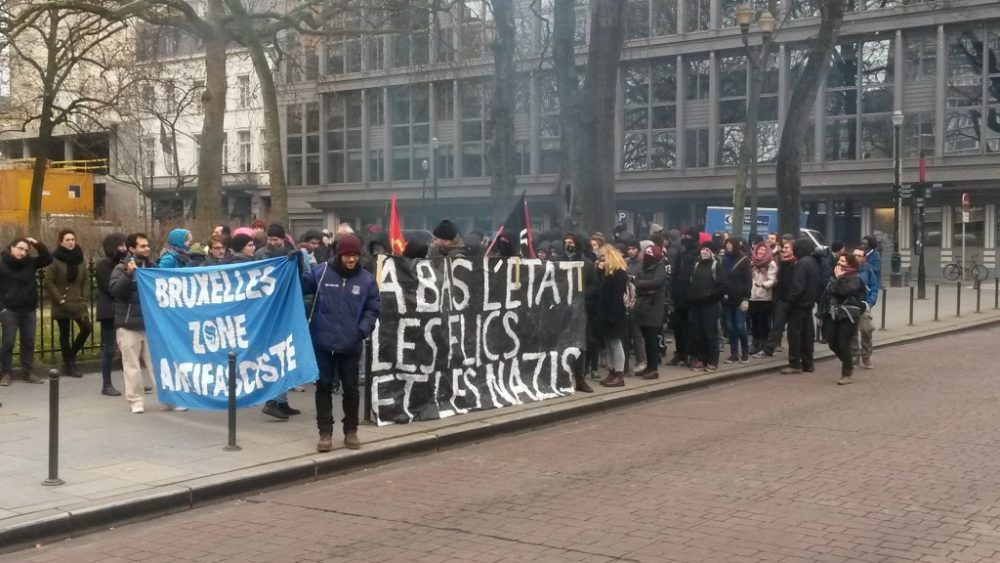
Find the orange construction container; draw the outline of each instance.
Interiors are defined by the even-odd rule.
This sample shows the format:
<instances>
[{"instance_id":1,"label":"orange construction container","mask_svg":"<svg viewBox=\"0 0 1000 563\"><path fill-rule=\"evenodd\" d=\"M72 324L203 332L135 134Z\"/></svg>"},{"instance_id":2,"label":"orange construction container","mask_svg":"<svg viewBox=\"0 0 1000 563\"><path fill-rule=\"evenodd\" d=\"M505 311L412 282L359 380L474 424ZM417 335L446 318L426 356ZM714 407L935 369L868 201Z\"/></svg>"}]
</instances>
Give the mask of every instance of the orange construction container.
<instances>
[{"instance_id":1,"label":"orange construction container","mask_svg":"<svg viewBox=\"0 0 1000 563\"><path fill-rule=\"evenodd\" d=\"M94 176L89 173L50 168L46 172L43 188L42 201L42 217L79 217L92 218L94 213ZM0 223L26 224L28 215L32 170L23 168L0 170Z\"/></svg>"}]
</instances>

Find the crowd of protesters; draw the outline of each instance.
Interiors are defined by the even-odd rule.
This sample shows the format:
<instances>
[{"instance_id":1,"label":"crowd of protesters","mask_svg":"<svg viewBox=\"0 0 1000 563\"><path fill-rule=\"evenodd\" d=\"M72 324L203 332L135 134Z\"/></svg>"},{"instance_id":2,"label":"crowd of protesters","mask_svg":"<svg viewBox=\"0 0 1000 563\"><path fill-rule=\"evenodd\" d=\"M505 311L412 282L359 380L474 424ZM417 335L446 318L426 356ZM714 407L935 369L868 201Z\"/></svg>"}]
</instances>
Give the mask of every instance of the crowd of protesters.
<instances>
[{"instance_id":1,"label":"crowd of protesters","mask_svg":"<svg viewBox=\"0 0 1000 563\"><path fill-rule=\"evenodd\" d=\"M749 242L692 228L666 231L654 223L648 236L636 238L618 226L607 239L602 233L543 233L531 248L540 259L583 262L583 282L587 320L585 350L575 367L575 389L592 393L588 378L608 387L623 387L627 377L660 378L660 357L674 344L666 367L714 372L724 351L726 363L745 363L781 352L783 336L787 334L787 373L813 372L815 329L842 363L839 384L850 384L855 366L872 369L872 310L878 297L881 262L874 237L865 237L861 246L847 249L843 243L817 249L810 240L773 233ZM158 254L144 233L109 233L102 242L104 257L95 267L97 297L95 320L100 324L102 395L123 396L110 381L115 350L120 350L124 377L124 396L133 414L145 412L144 396L152 392L151 363L134 272L145 267L174 268L248 262L300 253L304 302L319 369L315 400L320 452L333 449L332 397L342 388L344 445L355 450L361 446L357 433L360 398L358 384L359 360L364 340L372 333L380 307L373 257L390 249L387 233L374 226L361 239L346 223L334 231L307 230L295 241L282 225L257 221L247 227L218 226L201 242L187 229L172 229ZM36 270L46 268L45 287L59 329L63 376L81 377L76 359L93 330L85 295L90 273L73 230L60 231L55 252L33 238L16 238L0 256L0 387L12 383L14 348L19 339L22 380L42 384L33 367L37 307ZM403 255L412 258L467 258L520 255L522 242L502 236L490 242L479 232L462 233L453 222L444 219L431 232L430 245L416 238L407 241ZM284 394L265 404L262 413L284 421L299 413ZM183 411L184 407L165 405L168 410ZM607 374L598 373L603 362Z\"/></svg>"}]
</instances>

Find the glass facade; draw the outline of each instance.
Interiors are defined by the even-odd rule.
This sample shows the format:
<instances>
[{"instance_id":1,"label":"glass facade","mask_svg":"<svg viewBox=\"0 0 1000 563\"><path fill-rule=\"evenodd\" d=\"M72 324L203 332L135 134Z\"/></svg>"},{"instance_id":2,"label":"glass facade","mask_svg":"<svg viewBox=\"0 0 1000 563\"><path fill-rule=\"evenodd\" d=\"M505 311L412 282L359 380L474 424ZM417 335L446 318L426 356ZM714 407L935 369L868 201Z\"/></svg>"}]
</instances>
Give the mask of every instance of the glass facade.
<instances>
[{"instance_id":1,"label":"glass facade","mask_svg":"<svg viewBox=\"0 0 1000 563\"><path fill-rule=\"evenodd\" d=\"M285 108L287 171L290 186L371 182L419 182L427 177L484 179L490 176L492 65L488 64L494 24L488 1L464 0L453 4L446 16L418 11L396 14L393 33L381 36L349 33L318 46L316 57L324 62L321 74L332 81L353 73L362 77L358 87L319 96L320 102L290 104ZM894 148L893 111L902 109L901 154L907 158L992 154L1000 150L1000 21L948 22L938 25L840 34L803 143L807 163L892 160ZM734 13L743 0L625 0L625 55L619 75L615 150L620 176L640 172L714 168L728 176L739 160L748 102L759 104L757 161L765 165L776 160L782 118L794 84L806 63L807 47L800 43L777 44L766 62L760 98L748 101L752 71L742 48L675 49L667 42L658 55L654 39L711 29L738 38ZM555 77L544 64L522 64L516 87L515 131L518 173L525 176L558 174L561 166L559 101ZM533 11L520 1L515 10L517 53L523 57L535 57L550 47L553 0L540 0ZM314 46L304 38L287 39L304 61L286 74L305 81L312 72ZM924 3L919 0L852 0L847 7L852 11L886 10ZM810 0L784 2L793 20L817 17L815 4ZM577 45L586 44L588 6L577 2ZM420 67L439 64L440 73L418 71L415 77L387 80ZM754 0L749 2L759 16L768 1ZM632 46L651 45L649 53L629 51ZM364 23L343 21L345 31Z\"/></svg>"}]
</instances>

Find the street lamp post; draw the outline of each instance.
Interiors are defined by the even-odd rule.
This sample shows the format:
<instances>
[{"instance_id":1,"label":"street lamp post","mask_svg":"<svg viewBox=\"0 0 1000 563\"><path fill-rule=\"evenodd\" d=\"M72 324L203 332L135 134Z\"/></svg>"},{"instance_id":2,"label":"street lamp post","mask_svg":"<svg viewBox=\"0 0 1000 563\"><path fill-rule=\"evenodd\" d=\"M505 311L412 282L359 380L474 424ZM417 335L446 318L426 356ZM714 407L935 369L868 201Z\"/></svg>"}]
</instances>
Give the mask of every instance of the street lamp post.
<instances>
[{"instance_id":1,"label":"street lamp post","mask_svg":"<svg viewBox=\"0 0 1000 563\"><path fill-rule=\"evenodd\" d=\"M427 159L424 159L421 163L421 168L423 173L422 178L421 203L421 209L423 216L423 226L426 230L428 222L428 217L426 203L426 192L427 176L429 168L429 163Z\"/></svg>"},{"instance_id":2,"label":"street lamp post","mask_svg":"<svg viewBox=\"0 0 1000 563\"><path fill-rule=\"evenodd\" d=\"M893 225L894 237L893 252L891 258L891 266L890 287L902 287L901 257L900 250L901 243L900 222L902 206L901 181L901 172L902 162L901 158L900 135L905 115L899 110L895 110L892 116L892 121L894 128L894 181L892 192L894 207L894 220Z\"/></svg>"},{"instance_id":3,"label":"street lamp post","mask_svg":"<svg viewBox=\"0 0 1000 563\"><path fill-rule=\"evenodd\" d=\"M440 215L438 207L438 179L437 164L438 164L436 156L439 145L439 141L437 137L431 137L431 145L432 153L431 153L433 165L431 169L435 216Z\"/></svg>"},{"instance_id":4,"label":"street lamp post","mask_svg":"<svg viewBox=\"0 0 1000 563\"><path fill-rule=\"evenodd\" d=\"M760 104L759 100L768 56L768 49L773 39L775 20L770 11L765 9L758 19L757 24L762 40L760 47L755 52L749 45L749 33L755 12L749 4L743 3L738 7L736 16L750 71L750 91L747 96L744 138L744 147L741 146L740 177L739 181L744 188L748 167L750 179L750 225L749 240L753 241L757 237L758 219L757 167L758 125ZM735 218L741 228L743 213L739 213L740 217ZM734 206L742 210L742 203L734 202ZM739 193L737 198L742 202L743 194Z\"/></svg>"}]
</instances>

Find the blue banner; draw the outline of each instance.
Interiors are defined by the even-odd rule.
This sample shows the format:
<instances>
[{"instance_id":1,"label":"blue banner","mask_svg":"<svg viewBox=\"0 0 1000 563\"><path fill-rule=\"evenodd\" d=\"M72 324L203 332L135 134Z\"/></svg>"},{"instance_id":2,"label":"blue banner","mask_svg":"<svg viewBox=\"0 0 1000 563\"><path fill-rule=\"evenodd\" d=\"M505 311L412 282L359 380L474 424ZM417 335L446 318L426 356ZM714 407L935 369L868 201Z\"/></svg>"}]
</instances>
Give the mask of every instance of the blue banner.
<instances>
[{"instance_id":1,"label":"blue banner","mask_svg":"<svg viewBox=\"0 0 1000 563\"><path fill-rule=\"evenodd\" d=\"M159 401L168 404L206 410L225 410L228 402L228 354L235 351L237 370L236 393L238 407L244 407L264 402L295 386L312 382L318 378L318 370L307 324L297 262L285 258L219 266L172 269L141 268L135 271Z\"/></svg>"}]
</instances>

